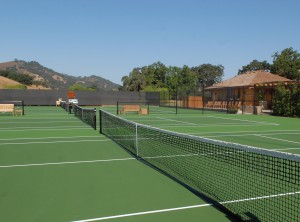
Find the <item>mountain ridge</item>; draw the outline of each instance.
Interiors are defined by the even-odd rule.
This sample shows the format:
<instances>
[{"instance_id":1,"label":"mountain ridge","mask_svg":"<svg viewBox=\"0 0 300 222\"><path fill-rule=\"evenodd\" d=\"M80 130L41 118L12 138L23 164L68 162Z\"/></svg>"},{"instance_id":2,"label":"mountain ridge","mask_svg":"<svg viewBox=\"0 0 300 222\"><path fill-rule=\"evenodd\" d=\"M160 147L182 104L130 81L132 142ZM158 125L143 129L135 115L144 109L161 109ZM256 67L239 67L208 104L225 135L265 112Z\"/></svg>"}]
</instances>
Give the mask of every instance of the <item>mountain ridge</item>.
<instances>
[{"instance_id":1,"label":"mountain ridge","mask_svg":"<svg viewBox=\"0 0 300 222\"><path fill-rule=\"evenodd\" d=\"M70 87L75 84L79 84L85 88L97 90L109 90L118 91L120 85L112 82L99 76L94 75L88 76L79 76L79 77L61 73L57 72L52 69L43 66L35 61L25 62L27 61L17 60L6 62L0 63L0 70L14 72L19 74L28 75L32 77L35 87L27 87L30 88L47 89L60 90L64 90Z\"/></svg>"}]
</instances>

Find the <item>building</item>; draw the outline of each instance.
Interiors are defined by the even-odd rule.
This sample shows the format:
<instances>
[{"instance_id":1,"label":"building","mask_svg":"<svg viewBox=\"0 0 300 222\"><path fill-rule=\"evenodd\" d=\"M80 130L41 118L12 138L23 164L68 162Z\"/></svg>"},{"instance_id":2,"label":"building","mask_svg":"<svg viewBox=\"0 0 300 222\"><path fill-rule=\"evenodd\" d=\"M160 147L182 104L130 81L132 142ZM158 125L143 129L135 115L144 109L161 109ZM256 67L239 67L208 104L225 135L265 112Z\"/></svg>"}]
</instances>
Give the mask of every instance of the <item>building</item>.
<instances>
[{"instance_id":1,"label":"building","mask_svg":"<svg viewBox=\"0 0 300 222\"><path fill-rule=\"evenodd\" d=\"M205 107L210 108L218 108L212 104L218 104L218 107L224 108L226 102L226 109L228 106L235 106L239 109L248 107L247 112L255 112L254 107L261 106L262 108L267 110L272 109L272 103L274 88L280 84L289 85L295 82L284 77L279 76L266 71L260 70L256 70L258 71L253 71L233 77L220 83L214 84L213 86L205 88L206 92L208 91L210 95L210 101L205 101Z\"/></svg>"}]
</instances>

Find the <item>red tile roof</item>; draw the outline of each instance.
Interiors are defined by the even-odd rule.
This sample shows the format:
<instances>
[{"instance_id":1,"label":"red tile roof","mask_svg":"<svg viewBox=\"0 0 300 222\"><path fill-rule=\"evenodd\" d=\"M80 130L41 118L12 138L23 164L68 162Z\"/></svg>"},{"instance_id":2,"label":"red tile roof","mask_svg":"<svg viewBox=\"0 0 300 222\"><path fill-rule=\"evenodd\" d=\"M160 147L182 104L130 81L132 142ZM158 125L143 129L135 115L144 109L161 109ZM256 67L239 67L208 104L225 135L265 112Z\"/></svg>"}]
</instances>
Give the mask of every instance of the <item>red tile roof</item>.
<instances>
[{"instance_id":1,"label":"red tile roof","mask_svg":"<svg viewBox=\"0 0 300 222\"><path fill-rule=\"evenodd\" d=\"M245 74L238 75L234 77L224 81L220 83L214 84L213 86L205 88L208 89L219 88L226 87L230 87L249 86L253 86L256 84L270 83L287 82L292 82L292 80L271 73L266 71L261 70L257 70L257 71L246 72Z\"/></svg>"}]
</instances>

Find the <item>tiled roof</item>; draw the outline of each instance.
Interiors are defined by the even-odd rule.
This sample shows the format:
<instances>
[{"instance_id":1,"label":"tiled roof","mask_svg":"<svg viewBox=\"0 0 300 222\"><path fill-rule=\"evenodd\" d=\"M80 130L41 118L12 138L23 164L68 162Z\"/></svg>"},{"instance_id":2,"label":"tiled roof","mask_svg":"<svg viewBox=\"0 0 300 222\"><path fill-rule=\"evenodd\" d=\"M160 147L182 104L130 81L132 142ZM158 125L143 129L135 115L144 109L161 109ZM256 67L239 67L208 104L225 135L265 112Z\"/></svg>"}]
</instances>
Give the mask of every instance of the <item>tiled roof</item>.
<instances>
[{"instance_id":1,"label":"tiled roof","mask_svg":"<svg viewBox=\"0 0 300 222\"><path fill-rule=\"evenodd\" d=\"M292 80L271 73L266 71L261 70L257 70L257 71L246 72L245 74L238 75L234 77L224 81L220 83L214 84L213 86L205 88L208 89L218 88L227 87L250 86L254 86L256 84L270 83L287 82L291 82Z\"/></svg>"}]
</instances>

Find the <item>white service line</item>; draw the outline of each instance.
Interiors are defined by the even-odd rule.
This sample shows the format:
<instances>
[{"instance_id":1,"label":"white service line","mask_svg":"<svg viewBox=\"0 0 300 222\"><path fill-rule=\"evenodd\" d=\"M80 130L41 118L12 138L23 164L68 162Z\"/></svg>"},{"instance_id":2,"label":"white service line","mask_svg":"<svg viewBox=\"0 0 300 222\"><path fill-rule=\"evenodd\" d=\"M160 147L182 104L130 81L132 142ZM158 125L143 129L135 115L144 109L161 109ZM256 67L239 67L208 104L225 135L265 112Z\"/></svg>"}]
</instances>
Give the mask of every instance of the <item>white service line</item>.
<instances>
[{"instance_id":1,"label":"white service line","mask_svg":"<svg viewBox=\"0 0 300 222\"><path fill-rule=\"evenodd\" d=\"M64 143L70 143L87 142L102 142L111 141L110 139L106 139L104 140L82 140L66 141L53 141L41 142L43 141L35 142L26 142L20 143L22 142L16 143L0 143L0 146L7 145L19 145L36 144L47 144Z\"/></svg>"},{"instance_id":2,"label":"white service line","mask_svg":"<svg viewBox=\"0 0 300 222\"><path fill-rule=\"evenodd\" d=\"M270 137L257 134L254 135L256 136L266 138L274 140L282 141L285 142L297 144L300 144L300 142L293 141L282 139Z\"/></svg>"},{"instance_id":3,"label":"white service line","mask_svg":"<svg viewBox=\"0 0 300 222\"><path fill-rule=\"evenodd\" d=\"M298 150L299 149L300 151L300 147L296 147L292 148L285 148L271 149L274 150L280 151L291 150Z\"/></svg>"},{"instance_id":4,"label":"white service line","mask_svg":"<svg viewBox=\"0 0 300 222\"><path fill-rule=\"evenodd\" d=\"M204 204L187 206L181 207L164 209L151 211L139 212L127 214L125 214L110 216L96 218L88 219L73 221L71 222L88 222L105 220L112 219L128 217L141 215L152 214L158 213L175 211L188 209L204 207L211 206L214 204ZM250 201L263 199L267 199L285 196L294 195L300 194L300 190L296 192L285 193L279 194L269 195L257 197L243 199L237 200L233 200L221 202L219 203L223 205L230 204L234 204L236 203Z\"/></svg>"},{"instance_id":5,"label":"white service line","mask_svg":"<svg viewBox=\"0 0 300 222\"><path fill-rule=\"evenodd\" d=\"M225 134L211 135L206 135L205 137L209 138L220 137L235 137L252 136L258 136L258 135L262 136L271 135L269 136L276 135L296 135L300 134L300 132L298 133L275 133L259 134L255 133L249 134L227 134L229 133ZM200 133L191 133L191 135L203 135Z\"/></svg>"},{"instance_id":6,"label":"white service line","mask_svg":"<svg viewBox=\"0 0 300 222\"><path fill-rule=\"evenodd\" d=\"M45 124L50 123L78 123L78 121L59 121L43 122L35 122L37 121L33 122L24 122L18 121L20 122L4 122L2 123L9 124L26 124L24 123L29 124L27 123L34 124L43 124L47 123Z\"/></svg>"},{"instance_id":7,"label":"white service line","mask_svg":"<svg viewBox=\"0 0 300 222\"><path fill-rule=\"evenodd\" d=\"M249 120L238 119L230 118L221 117L213 116L209 116L207 117L219 119L231 120L244 122L257 123L261 124L274 125L279 125L281 124L274 123L264 122Z\"/></svg>"},{"instance_id":8,"label":"white service line","mask_svg":"<svg viewBox=\"0 0 300 222\"><path fill-rule=\"evenodd\" d=\"M188 122L175 120L167 118L157 117L158 119L170 121L175 122L182 123L190 125L198 125L193 123Z\"/></svg>"},{"instance_id":9,"label":"white service line","mask_svg":"<svg viewBox=\"0 0 300 222\"><path fill-rule=\"evenodd\" d=\"M71 222L86 222L99 221L103 220L112 219L128 217L141 215L152 214L166 212L182 210L187 209L198 208L203 207L212 206L212 204L203 204L199 205L195 205L182 207L174 208L165 209L159 210L149 211L141 212L126 214L111 216L97 218L81 220L73 221Z\"/></svg>"},{"instance_id":10,"label":"white service line","mask_svg":"<svg viewBox=\"0 0 300 222\"><path fill-rule=\"evenodd\" d=\"M258 133L263 132L265 134L267 132L278 132L278 134L283 133L281 132L286 132L286 134L290 134L287 132L299 132L295 134L300 134L300 130L265 130L263 131L236 131L224 132L218 131L220 132L204 132L196 133L192 133L193 135L202 134L223 134L240 133Z\"/></svg>"},{"instance_id":11,"label":"white service line","mask_svg":"<svg viewBox=\"0 0 300 222\"><path fill-rule=\"evenodd\" d=\"M24 167L41 166L54 165L58 165L75 164L89 163L104 162L122 161L131 160L137 160L134 158L125 158L121 159L116 159L98 160L93 160L81 161L77 161L59 162L45 163L27 164L8 165L6 165L1 166L0 164L0 168L7 168Z\"/></svg>"},{"instance_id":12,"label":"white service line","mask_svg":"<svg viewBox=\"0 0 300 222\"><path fill-rule=\"evenodd\" d=\"M0 129L0 131L11 132L30 131L57 131L74 130L91 130L91 127L76 127L72 128L36 128L20 129L16 129L10 130L4 129Z\"/></svg>"},{"instance_id":13,"label":"white service line","mask_svg":"<svg viewBox=\"0 0 300 222\"><path fill-rule=\"evenodd\" d=\"M0 128L1 131L11 130L22 129L20 130L27 129L25 130L29 129L27 130L36 129L50 129L57 128L57 126L52 126L54 127L18 127L4 128ZM68 129L73 127L82 128L86 128L89 126L81 126L77 125L79 126L62 126L58 128L63 128Z\"/></svg>"},{"instance_id":14,"label":"white service line","mask_svg":"<svg viewBox=\"0 0 300 222\"><path fill-rule=\"evenodd\" d=\"M67 139L84 138L104 138L106 137L100 135L98 136L82 136L66 137L42 137L34 138L36 137L30 138L31 137L23 138L14 138L0 139L0 141L4 141L17 140L37 140L54 139Z\"/></svg>"}]
</instances>

